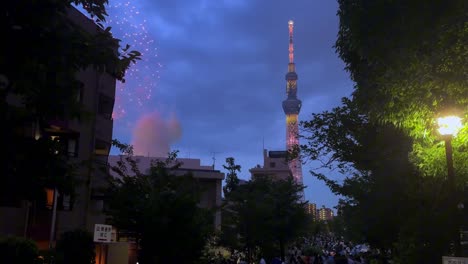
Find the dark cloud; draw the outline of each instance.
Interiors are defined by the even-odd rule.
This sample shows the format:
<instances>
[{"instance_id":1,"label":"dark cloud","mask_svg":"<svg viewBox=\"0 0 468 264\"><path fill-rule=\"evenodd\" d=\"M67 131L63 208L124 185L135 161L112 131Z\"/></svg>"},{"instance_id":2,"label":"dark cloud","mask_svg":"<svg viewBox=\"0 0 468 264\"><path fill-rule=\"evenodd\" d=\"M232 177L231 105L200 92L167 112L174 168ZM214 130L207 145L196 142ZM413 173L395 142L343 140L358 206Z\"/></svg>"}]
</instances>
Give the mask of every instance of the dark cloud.
<instances>
[{"instance_id":1,"label":"dark cloud","mask_svg":"<svg viewBox=\"0 0 468 264\"><path fill-rule=\"evenodd\" d=\"M329 109L339 104L341 97L349 95L352 85L342 63L332 47L336 38L338 26L336 1L327 0L299 0L291 1L269 0L226 0L222 1L200 0L147 1L139 3L157 41L160 61L163 65L158 91L154 96L155 104L160 107L159 111L176 112L184 132L182 138L172 147L180 150L182 156L200 157L204 163L212 163L213 152L221 152L216 154L216 164L220 169L225 157L233 156L243 165L243 177L247 177L248 169L262 162L262 146L272 149L285 149L285 120L281 105L285 95L285 76L288 60L288 34L287 21L293 18L295 22L295 60L299 77L298 86L300 99L304 102L300 118L305 120L311 113ZM305 197L321 204L331 205L337 201L323 185L310 178L308 165L304 170L305 182L309 187Z\"/></svg>"}]
</instances>

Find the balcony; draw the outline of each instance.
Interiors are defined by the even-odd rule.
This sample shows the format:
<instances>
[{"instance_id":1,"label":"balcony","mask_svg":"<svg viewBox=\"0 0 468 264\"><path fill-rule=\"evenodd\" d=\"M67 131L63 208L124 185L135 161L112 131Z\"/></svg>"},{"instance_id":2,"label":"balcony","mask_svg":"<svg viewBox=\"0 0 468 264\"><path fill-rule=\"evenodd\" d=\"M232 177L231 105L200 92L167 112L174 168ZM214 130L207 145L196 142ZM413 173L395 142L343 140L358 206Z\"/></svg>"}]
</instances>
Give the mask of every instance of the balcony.
<instances>
[{"instance_id":1,"label":"balcony","mask_svg":"<svg viewBox=\"0 0 468 264\"><path fill-rule=\"evenodd\" d=\"M111 142L109 141L104 141L100 139L96 138L98 139L95 139L95 147L94 151L95 155L100 156L106 156L106 158L109 154L111 146Z\"/></svg>"}]
</instances>

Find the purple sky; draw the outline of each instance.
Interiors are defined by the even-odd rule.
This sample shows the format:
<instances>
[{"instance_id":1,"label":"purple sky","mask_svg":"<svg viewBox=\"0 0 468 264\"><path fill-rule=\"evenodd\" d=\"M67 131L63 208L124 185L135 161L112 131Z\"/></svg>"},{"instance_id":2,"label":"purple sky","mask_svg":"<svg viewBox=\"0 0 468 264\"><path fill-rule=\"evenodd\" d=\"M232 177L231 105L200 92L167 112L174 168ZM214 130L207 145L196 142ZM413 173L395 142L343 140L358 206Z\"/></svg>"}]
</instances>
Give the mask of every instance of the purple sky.
<instances>
[{"instance_id":1,"label":"purple sky","mask_svg":"<svg viewBox=\"0 0 468 264\"><path fill-rule=\"evenodd\" d=\"M181 130L180 137L172 138L172 148L180 151L179 157L200 158L205 165L213 163L213 152L216 152L216 168L221 169L226 157L233 156L242 167L240 177L245 179L249 177L248 169L262 163L262 143L268 150L285 150L285 117L280 103L285 99L285 77L288 60L288 20L293 19L295 23L295 59L298 76L298 97L304 102L299 119L304 121L313 113L320 112L338 105L341 97L348 96L351 92L353 84L344 70L344 65L336 56L333 46L338 31L337 2L330 0L297 0L291 1L269 0L174 0L170 1L134 0L130 2L110 0L110 24L116 37L144 52L144 60L133 67L124 86L120 85L117 94L116 108L124 109L124 113L116 118L114 124L114 138L131 144L134 129L141 118L155 121L156 131L161 130L162 135L168 134L174 121ZM303 166L304 183L307 187L306 200L333 208L338 200L325 185L310 175L309 170L318 165L310 163ZM148 113L154 113L153 119L148 117ZM147 127L139 123L138 127ZM145 134L139 130L138 135Z\"/></svg>"}]
</instances>

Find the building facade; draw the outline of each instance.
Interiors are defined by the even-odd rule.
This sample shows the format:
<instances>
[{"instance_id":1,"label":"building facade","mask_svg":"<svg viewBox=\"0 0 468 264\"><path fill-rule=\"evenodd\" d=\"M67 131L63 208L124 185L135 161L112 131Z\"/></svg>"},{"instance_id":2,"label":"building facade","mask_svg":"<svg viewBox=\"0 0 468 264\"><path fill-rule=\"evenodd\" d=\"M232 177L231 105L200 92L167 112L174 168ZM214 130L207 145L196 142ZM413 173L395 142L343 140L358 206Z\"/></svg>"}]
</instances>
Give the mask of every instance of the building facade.
<instances>
[{"instance_id":1,"label":"building facade","mask_svg":"<svg viewBox=\"0 0 468 264\"><path fill-rule=\"evenodd\" d=\"M105 174L98 167L106 166L111 145L113 125L112 114L115 97L116 80L111 75L98 72L90 67L76 74L77 78L83 85L76 98L85 112L90 113L89 117L82 116L71 120L47 120L47 124L39 129L35 123L31 123L31 132L27 136L37 139L44 137L51 138L61 145L68 163L76 165L75 176L76 184L74 192L77 195L64 195L52 188L44 190L44 201L23 202L20 206L6 206L0 207L0 235L11 235L28 237L36 241L40 249L47 249L50 245L54 245L57 238L64 232L79 228L86 229L93 233L94 224L104 223L103 204L102 196L97 191L105 182ZM74 22L90 33L98 32L98 27L89 19L77 10L72 8L68 10L68 16ZM18 100L10 97L11 104L17 104Z\"/></svg>"},{"instance_id":2,"label":"building facade","mask_svg":"<svg viewBox=\"0 0 468 264\"><path fill-rule=\"evenodd\" d=\"M171 172L176 176L190 174L200 183L200 186L203 191L200 198L199 206L203 208L218 208L221 206L222 198L222 180L224 179L225 175L219 171L214 169L213 166L206 165L201 165L200 159L177 158L176 162L180 163L180 167ZM155 157L134 156L139 170L144 173L148 173L151 166L152 162L159 160L164 162L167 158ZM217 210L213 219L215 228L220 230L221 224L221 214L220 210ZM109 158L109 165L113 166L117 165L117 162L121 160L121 156L110 155Z\"/></svg>"},{"instance_id":3,"label":"building facade","mask_svg":"<svg viewBox=\"0 0 468 264\"><path fill-rule=\"evenodd\" d=\"M317 220L317 208L315 203L307 203L306 206L306 210L307 214L311 215L313 220Z\"/></svg>"},{"instance_id":4,"label":"building facade","mask_svg":"<svg viewBox=\"0 0 468 264\"><path fill-rule=\"evenodd\" d=\"M334 213L332 209L323 207L319 209L318 210L318 219L322 221L329 221L333 219L334 215Z\"/></svg>"},{"instance_id":5,"label":"building facade","mask_svg":"<svg viewBox=\"0 0 468 264\"><path fill-rule=\"evenodd\" d=\"M277 180L283 180L293 176L290 168L287 162L286 158L287 152L285 151L267 151L265 148L263 151L263 166L258 165L254 168L252 168L248 171L251 173L251 178L253 179L260 176L267 176Z\"/></svg>"}]
</instances>

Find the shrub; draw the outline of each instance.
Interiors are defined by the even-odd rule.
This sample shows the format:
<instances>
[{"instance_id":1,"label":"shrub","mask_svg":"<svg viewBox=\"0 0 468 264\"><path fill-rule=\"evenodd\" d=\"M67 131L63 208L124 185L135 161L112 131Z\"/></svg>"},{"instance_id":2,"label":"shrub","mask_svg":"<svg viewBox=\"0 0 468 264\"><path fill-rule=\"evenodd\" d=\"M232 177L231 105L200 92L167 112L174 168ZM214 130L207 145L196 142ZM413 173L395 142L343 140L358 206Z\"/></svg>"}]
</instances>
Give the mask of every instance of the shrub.
<instances>
[{"instance_id":1,"label":"shrub","mask_svg":"<svg viewBox=\"0 0 468 264\"><path fill-rule=\"evenodd\" d=\"M30 264L36 262L38 255L38 249L34 241L26 238L10 236L6 237L0 238L0 254L2 263Z\"/></svg>"}]
</instances>

